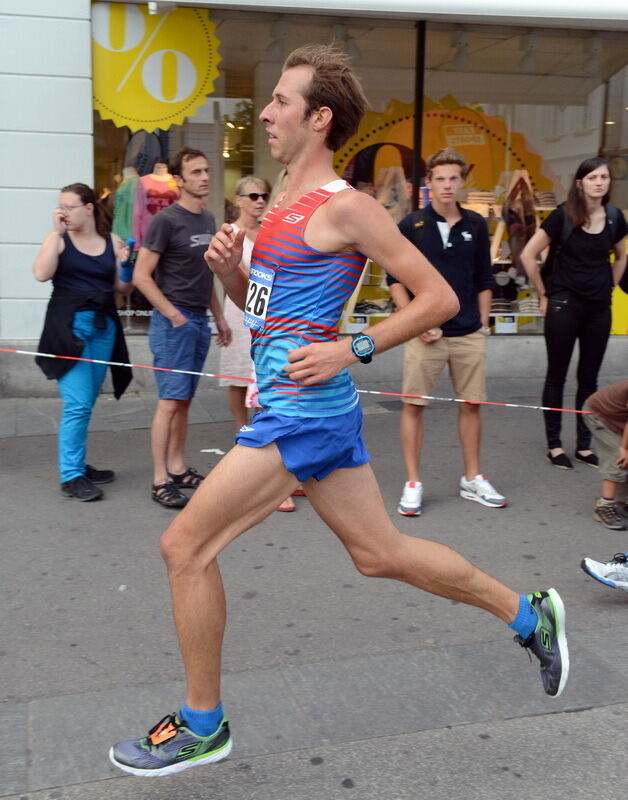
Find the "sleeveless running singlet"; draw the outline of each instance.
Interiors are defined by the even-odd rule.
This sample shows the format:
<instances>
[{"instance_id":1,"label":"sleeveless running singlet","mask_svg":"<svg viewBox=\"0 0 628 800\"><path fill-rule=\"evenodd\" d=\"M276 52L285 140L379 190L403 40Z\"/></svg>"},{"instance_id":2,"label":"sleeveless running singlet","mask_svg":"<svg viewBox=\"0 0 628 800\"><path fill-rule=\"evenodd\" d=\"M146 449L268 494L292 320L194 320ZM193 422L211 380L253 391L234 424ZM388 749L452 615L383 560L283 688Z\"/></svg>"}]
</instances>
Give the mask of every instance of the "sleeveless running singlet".
<instances>
[{"instance_id":1,"label":"sleeveless running singlet","mask_svg":"<svg viewBox=\"0 0 628 800\"><path fill-rule=\"evenodd\" d=\"M302 197L292 205L278 212L271 210L264 218L251 256L251 273L245 318L252 331L252 353L259 390L259 402L264 410L295 417L329 417L346 413L358 403L358 395L348 371L344 370L326 382L310 386L303 386L290 378L283 370L288 361L287 351L316 342L336 341L338 332L338 324L344 304L353 292L366 262L366 257L358 253L320 252L308 246L303 239L306 225L313 212L337 192L352 187L343 180L338 179Z\"/></svg>"}]
</instances>

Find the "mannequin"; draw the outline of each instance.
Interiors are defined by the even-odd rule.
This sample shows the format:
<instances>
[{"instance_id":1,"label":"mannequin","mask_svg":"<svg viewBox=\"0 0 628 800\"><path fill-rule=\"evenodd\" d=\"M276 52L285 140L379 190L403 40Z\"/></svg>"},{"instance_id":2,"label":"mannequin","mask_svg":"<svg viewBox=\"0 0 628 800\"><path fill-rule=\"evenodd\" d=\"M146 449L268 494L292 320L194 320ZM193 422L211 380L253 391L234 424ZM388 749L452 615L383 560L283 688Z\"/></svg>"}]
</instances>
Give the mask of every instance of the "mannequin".
<instances>
[{"instance_id":1,"label":"mannequin","mask_svg":"<svg viewBox=\"0 0 628 800\"><path fill-rule=\"evenodd\" d=\"M156 162L153 168L153 172L140 178L137 187L135 198L133 216L133 236L136 240L135 249L139 250L153 216L161 210L169 206L177 200L180 194L175 181L169 172L167 164L160 162Z\"/></svg>"},{"instance_id":2,"label":"mannequin","mask_svg":"<svg viewBox=\"0 0 628 800\"><path fill-rule=\"evenodd\" d=\"M133 212L135 196L139 178L135 166L124 166L122 173L123 178L115 193L113 200L113 232L119 236L125 243L133 234Z\"/></svg>"}]
</instances>

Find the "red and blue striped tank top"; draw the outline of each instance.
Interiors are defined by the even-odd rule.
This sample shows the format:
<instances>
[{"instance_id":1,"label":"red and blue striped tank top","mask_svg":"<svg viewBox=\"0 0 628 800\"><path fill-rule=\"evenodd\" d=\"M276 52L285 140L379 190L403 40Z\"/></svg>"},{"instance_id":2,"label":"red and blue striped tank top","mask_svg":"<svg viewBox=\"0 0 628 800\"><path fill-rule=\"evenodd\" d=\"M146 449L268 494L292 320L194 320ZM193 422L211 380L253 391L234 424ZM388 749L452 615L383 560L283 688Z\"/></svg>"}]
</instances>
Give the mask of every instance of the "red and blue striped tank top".
<instances>
[{"instance_id":1,"label":"red and blue striped tank top","mask_svg":"<svg viewBox=\"0 0 628 800\"><path fill-rule=\"evenodd\" d=\"M355 386L347 370L320 384L304 386L291 379L283 370L288 361L287 351L313 343L337 340L339 321L344 304L351 295L363 270L366 258L360 253L321 252L309 247L304 240L304 232L312 213L337 192L352 187L343 180L339 179L305 195L292 205L279 211L271 210L263 220L251 257L251 274L272 283L263 322L253 326L251 354L255 364L260 403L265 410L293 417L314 417L335 416L351 410L359 401Z\"/></svg>"}]
</instances>

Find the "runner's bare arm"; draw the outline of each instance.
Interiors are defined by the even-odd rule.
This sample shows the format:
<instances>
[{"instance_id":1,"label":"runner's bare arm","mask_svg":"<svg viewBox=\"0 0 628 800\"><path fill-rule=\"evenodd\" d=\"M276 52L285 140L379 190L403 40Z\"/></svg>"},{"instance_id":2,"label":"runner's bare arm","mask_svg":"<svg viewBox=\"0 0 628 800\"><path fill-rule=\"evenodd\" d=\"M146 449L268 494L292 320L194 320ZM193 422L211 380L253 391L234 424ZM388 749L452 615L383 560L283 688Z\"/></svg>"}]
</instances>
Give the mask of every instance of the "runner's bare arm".
<instances>
[{"instance_id":1,"label":"runner's bare arm","mask_svg":"<svg viewBox=\"0 0 628 800\"><path fill-rule=\"evenodd\" d=\"M383 352L432 328L436 328L456 314L459 309L457 297L449 285L421 253L401 234L389 213L376 201L363 193L353 192L342 192L325 204L327 215L325 220L332 233L326 236L326 251L350 250L363 253L395 277L416 296L394 315L363 331L374 339L375 354ZM357 360L353 355L348 338L335 342L315 344L290 351L286 372L306 386L328 379ZM308 237L311 246L317 245ZM312 235L317 235L315 227Z\"/></svg>"},{"instance_id":2,"label":"runner's bare arm","mask_svg":"<svg viewBox=\"0 0 628 800\"><path fill-rule=\"evenodd\" d=\"M209 267L220 280L230 298L240 309L244 309L248 282L248 277L240 265L242 256L244 238L246 232L242 230L235 234L231 225L223 224L212 240L204 256Z\"/></svg>"}]
</instances>

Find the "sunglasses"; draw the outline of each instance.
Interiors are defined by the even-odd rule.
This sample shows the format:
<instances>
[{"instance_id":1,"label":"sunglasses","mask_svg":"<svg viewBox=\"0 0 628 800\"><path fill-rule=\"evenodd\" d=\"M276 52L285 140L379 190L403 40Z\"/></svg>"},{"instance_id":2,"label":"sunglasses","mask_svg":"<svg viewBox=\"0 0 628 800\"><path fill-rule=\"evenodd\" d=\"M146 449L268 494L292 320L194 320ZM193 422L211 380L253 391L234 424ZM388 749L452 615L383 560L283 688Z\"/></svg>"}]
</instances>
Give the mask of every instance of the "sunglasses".
<instances>
[{"instance_id":1,"label":"sunglasses","mask_svg":"<svg viewBox=\"0 0 628 800\"><path fill-rule=\"evenodd\" d=\"M253 202L257 201L260 197L266 202L269 198L269 192L259 193L255 192L251 192L246 194L241 194L238 196L247 197Z\"/></svg>"}]
</instances>

